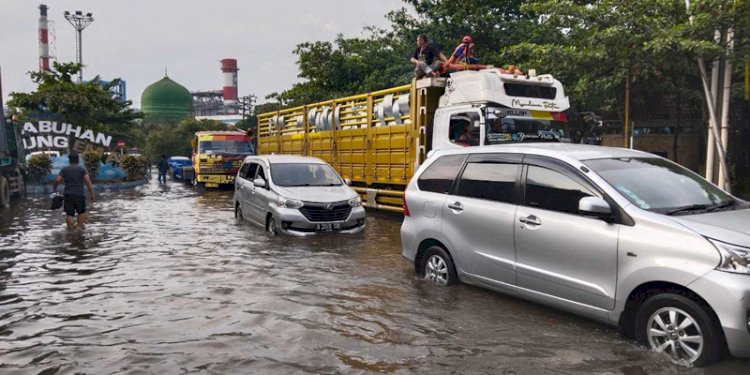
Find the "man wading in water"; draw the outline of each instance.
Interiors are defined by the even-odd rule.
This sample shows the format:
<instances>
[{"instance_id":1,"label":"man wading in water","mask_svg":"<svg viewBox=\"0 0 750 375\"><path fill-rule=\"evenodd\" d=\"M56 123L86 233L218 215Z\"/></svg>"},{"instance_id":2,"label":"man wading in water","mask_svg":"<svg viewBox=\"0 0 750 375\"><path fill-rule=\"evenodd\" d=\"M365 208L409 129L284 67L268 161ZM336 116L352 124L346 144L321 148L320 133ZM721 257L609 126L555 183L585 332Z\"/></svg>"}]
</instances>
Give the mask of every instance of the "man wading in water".
<instances>
[{"instance_id":1,"label":"man wading in water","mask_svg":"<svg viewBox=\"0 0 750 375\"><path fill-rule=\"evenodd\" d=\"M95 202L92 183L88 173L84 167L79 164L79 154L70 154L68 156L70 165L62 168L53 185L53 192L55 192L59 183L64 183L65 187L64 192L64 210L66 214L66 221L68 229L72 230L77 228L81 230L85 229L86 210L86 198L84 192L84 183L88 190L91 203ZM76 224L75 217L76 213L78 215Z\"/></svg>"}]
</instances>

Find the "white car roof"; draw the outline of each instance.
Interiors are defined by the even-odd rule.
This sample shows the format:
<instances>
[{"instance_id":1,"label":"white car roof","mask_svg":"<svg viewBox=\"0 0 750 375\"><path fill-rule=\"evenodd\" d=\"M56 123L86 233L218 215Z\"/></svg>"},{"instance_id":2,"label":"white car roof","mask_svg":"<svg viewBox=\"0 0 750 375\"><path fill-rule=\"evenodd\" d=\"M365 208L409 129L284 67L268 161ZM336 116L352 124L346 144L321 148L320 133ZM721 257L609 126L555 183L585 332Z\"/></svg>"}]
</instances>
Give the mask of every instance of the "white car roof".
<instances>
[{"instance_id":1,"label":"white car roof","mask_svg":"<svg viewBox=\"0 0 750 375\"><path fill-rule=\"evenodd\" d=\"M289 155L256 155L252 156L248 156L245 160L261 160L265 161L269 164L287 164L291 163L312 164L327 164L326 162L318 158L305 156Z\"/></svg>"},{"instance_id":2,"label":"white car roof","mask_svg":"<svg viewBox=\"0 0 750 375\"><path fill-rule=\"evenodd\" d=\"M561 143L510 143L508 144L468 147L469 148L444 150L437 151L435 156L439 155L456 154L491 153L518 153L545 156L561 159L572 159L580 161L593 159L616 158L639 157L658 157L655 155L640 151L622 148L592 145Z\"/></svg>"}]
</instances>

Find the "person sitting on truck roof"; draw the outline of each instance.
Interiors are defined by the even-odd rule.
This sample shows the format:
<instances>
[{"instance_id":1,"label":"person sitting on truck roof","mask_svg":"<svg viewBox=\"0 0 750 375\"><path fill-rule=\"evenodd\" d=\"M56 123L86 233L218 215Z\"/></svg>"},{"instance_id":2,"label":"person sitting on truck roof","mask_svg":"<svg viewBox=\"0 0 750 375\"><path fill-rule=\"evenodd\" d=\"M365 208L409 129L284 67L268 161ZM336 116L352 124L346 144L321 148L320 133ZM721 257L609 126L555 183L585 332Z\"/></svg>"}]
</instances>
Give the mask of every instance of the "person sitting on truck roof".
<instances>
[{"instance_id":1,"label":"person sitting on truck roof","mask_svg":"<svg viewBox=\"0 0 750 375\"><path fill-rule=\"evenodd\" d=\"M428 40L425 34L419 34L416 41L417 47L410 60L415 66L414 74L417 78L432 77L439 76L442 69L447 63L447 58L440 50L433 46L428 44Z\"/></svg>"},{"instance_id":2,"label":"person sitting on truck roof","mask_svg":"<svg viewBox=\"0 0 750 375\"><path fill-rule=\"evenodd\" d=\"M474 65L479 63L479 59L474 54L474 47L473 38L467 35L462 38L461 43L455 48L453 53L448 61L448 64L461 63L465 65Z\"/></svg>"}]
</instances>

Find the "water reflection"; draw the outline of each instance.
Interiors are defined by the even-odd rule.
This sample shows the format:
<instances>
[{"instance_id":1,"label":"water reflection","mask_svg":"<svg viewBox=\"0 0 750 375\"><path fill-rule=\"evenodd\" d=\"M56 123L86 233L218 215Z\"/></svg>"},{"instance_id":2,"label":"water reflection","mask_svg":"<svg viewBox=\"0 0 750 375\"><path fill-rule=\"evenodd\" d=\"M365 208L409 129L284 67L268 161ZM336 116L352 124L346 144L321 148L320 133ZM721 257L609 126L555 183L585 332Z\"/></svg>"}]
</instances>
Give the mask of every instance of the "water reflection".
<instances>
[{"instance_id":1,"label":"water reflection","mask_svg":"<svg viewBox=\"0 0 750 375\"><path fill-rule=\"evenodd\" d=\"M211 191L200 196L183 184L159 185L155 182L132 191L102 194L91 209L87 231L72 235L63 228L63 213L46 210L46 199L34 199L4 212L0 221L0 364L1 373L99 373L122 372L164 373L187 372L239 373L479 373L702 373L673 366L669 361L620 338L612 328L522 301L468 286L439 288L418 280L400 254L399 216L369 213L367 230L351 236L328 235L310 238L269 237L261 228L234 220L230 191ZM727 361L717 367L725 373L744 369L748 361Z\"/></svg>"}]
</instances>

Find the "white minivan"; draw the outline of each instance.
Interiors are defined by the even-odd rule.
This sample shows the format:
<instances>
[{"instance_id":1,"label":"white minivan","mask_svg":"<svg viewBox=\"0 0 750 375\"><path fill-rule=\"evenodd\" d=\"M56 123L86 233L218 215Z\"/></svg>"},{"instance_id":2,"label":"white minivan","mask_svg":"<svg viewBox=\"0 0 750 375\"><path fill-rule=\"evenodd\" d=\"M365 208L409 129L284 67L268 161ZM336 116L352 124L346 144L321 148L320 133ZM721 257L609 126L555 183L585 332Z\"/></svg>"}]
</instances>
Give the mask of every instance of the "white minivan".
<instances>
[{"instance_id":1,"label":"white minivan","mask_svg":"<svg viewBox=\"0 0 750 375\"><path fill-rule=\"evenodd\" d=\"M280 233L301 236L322 233L357 233L364 229L366 222L366 215L359 196L338 174L330 165L318 158L286 155L262 155L246 157L235 179L234 205L235 217L241 220L247 220L263 227L272 235Z\"/></svg>"},{"instance_id":2,"label":"white minivan","mask_svg":"<svg viewBox=\"0 0 750 375\"><path fill-rule=\"evenodd\" d=\"M558 143L540 144L512 144L437 151L419 168L406 189L404 201L405 218L401 230L403 256L414 264L416 272L443 286L460 281L537 301L617 326L626 334L657 351L668 353L674 360L700 366L716 361L725 350L737 357L750 357L750 204L727 193L687 169L656 155L626 149Z\"/></svg>"}]
</instances>

